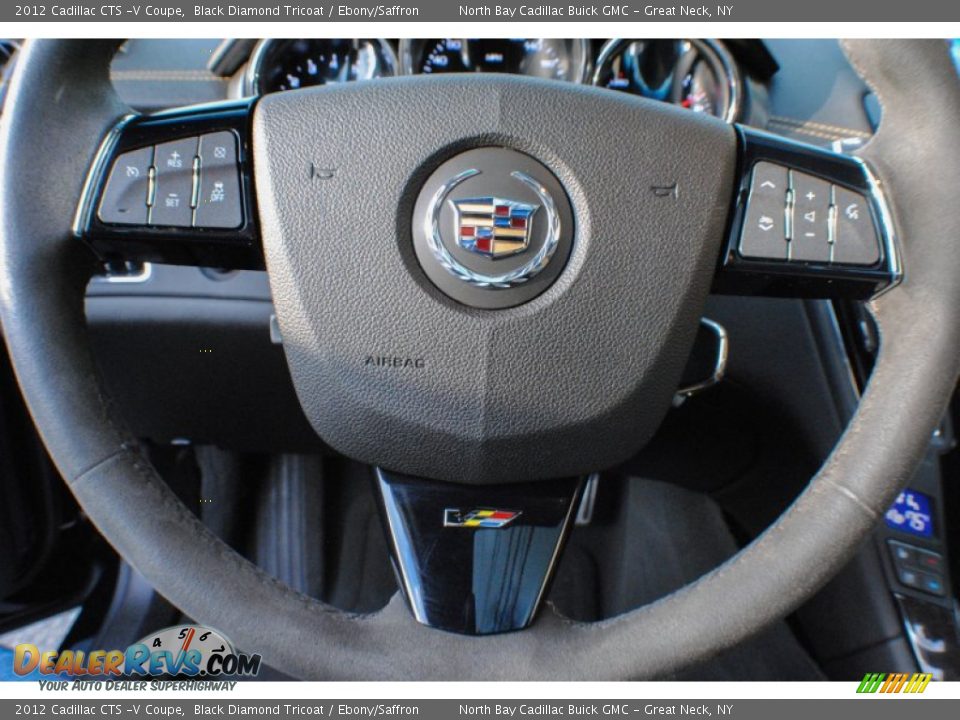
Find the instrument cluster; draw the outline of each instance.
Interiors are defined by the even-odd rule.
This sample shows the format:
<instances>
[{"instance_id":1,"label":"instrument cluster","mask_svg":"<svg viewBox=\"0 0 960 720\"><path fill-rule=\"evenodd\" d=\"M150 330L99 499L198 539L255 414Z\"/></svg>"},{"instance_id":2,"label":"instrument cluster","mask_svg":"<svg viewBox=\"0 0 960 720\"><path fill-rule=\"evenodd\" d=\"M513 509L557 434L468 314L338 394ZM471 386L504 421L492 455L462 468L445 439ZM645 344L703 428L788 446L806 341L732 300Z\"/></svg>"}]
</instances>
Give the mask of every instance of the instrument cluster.
<instances>
[{"instance_id":1,"label":"instrument cluster","mask_svg":"<svg viewBox=\"0 0 960 720\"><path fill-rule=\"evenodd\" d=\"M519 74L567 82L585 83L670 103L732 121L736 119L740 106L741 84L737 65L724 45L718 41L694 39L669 40L615 39L604 42L584 39L443 39L302 39L261 41L251 54L245 87L249 94L264 94L332 83L358 81L401 75L489 72Z\"/></svg>"}]
</instances>

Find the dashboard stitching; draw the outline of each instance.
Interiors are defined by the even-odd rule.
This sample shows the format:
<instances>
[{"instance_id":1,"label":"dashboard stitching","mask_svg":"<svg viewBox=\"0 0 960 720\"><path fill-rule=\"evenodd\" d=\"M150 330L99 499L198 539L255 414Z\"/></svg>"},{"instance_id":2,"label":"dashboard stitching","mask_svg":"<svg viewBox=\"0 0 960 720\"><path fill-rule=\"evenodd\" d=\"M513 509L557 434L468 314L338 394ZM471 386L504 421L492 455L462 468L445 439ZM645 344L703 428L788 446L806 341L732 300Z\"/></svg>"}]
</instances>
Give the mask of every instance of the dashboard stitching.
<instances>
[{"instance_id":1,"label":"dashboard stitching","mask_svg":"<svg viewBox=\"0 0 960 720\"><path fill-rule=\"evenodd\" d=\"M838 133L845 137L853 136L865 138L870 137L870 134L856 129L809 120L803 120L782 116L771 115L770 118L770 124L777 124L787 126L793 129L800 130L808 134L815 135L817 130L827 133Z\"/></svg>"},{"instance_id":2,"label":"dashboard stitching","mask_svg":"<svg viewBox=\"0 0 960 720\"><path fill-rule=\"evenodd\" d=\"M216 76L206 71L174 70L119 70L111 72L111 80L118 81L169 81L229 83L230 79Z\"/></svg>"}]
</instances>

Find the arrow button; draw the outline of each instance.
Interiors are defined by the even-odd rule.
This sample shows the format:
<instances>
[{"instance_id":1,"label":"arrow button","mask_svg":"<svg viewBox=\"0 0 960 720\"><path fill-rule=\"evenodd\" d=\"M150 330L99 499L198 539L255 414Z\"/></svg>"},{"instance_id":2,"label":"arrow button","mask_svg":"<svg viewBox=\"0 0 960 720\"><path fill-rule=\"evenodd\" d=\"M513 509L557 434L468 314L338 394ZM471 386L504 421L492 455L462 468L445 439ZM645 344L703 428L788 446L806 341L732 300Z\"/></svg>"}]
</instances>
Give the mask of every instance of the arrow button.
<instances>
[{"instance_id":1,"label":"arrow button","mask_svg":"<svg viewBox=\"0 0 960 720\"><path fill-rule=\"evenodd\" d=\"M785 226L786 192L788 175L786 168L769 162L758 162L753 169L751 187L741 234L739 250L744 257L759 259L780 260L787 260L787 244Z\"/></svg>"}]
</instances>

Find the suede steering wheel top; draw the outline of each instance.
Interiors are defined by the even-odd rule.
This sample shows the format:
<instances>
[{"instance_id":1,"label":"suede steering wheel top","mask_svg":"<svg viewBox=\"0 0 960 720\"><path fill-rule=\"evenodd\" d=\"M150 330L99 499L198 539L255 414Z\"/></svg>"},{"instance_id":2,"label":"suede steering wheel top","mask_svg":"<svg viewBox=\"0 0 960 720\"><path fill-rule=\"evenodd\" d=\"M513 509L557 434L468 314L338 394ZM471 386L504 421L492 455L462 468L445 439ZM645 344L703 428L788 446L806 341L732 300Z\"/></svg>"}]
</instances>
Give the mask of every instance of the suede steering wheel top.
<instances>
[{"instance_id":1,"label":"suede steering wheel top","mask_svg":"<svg viewBox=\"0 0 960 720\"><path fill-rule=\"evenodd\" d=\"M510 77L405 78L279 94L216 108L184 109L148 118L132 116L110 88L109 67L116 42L27 41L17 61L0 124L0 320L19 383L48 451L85 512L118 553L189 617L217 628L282 671L309 679L616 679L657 677L729 647L794 609L842 568L918 464L955 386L960 361L960 217L952 198L960 184L960 88L944 42L851 40L843 48L883 105L883 124L856 161L662 105L593 88ZM381 611L361 616L344 613L282 586L220 541L176 498L140 451L99 382L85 333L84 290L96 256L267 269L294 384L307 416L323 440L350 457L399 474L486 488L518 481L545 486L616 464L637 450L653 433L668 408L709 290L868 298L881 333L880 354L854 419L809 487L767 531L725 564L654 604L599 623L574 623L547 606L528 630L489 637L459 637L417 625L398 595ZM748 225L775 223L759 211L767 169L790 182L820 182L835 197L855 197L878 227L878 244L863 258L842 262L844 234L832 238L829 258L774 257L748 248ZM228 138L227 191L238 191L235 220L207 212L208 184L185 217L159 206L174 177L160 168L160 147L190 141L201 173L215 173L221 138ZM104 210L104 183L114 159L150 147L157 194L138 221L111 222ZM479 277L520 277L503 288L463 282L437 258Z\"/></svg>"}]
</instances>

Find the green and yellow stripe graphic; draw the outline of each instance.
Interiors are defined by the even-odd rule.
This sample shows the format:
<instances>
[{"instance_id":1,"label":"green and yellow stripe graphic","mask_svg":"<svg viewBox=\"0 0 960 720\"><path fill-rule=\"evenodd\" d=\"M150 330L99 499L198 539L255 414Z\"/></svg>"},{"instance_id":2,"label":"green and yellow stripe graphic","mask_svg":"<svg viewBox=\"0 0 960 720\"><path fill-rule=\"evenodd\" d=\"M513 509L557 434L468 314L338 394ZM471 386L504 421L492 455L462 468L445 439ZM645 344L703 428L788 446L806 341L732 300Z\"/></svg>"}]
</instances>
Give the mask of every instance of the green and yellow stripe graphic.
<instances>
[{"instance_id":1,"label":"green and yellow stripe graphic","mask_svg":"<svg viewBox=\"0 0 960 720\"><path fill-rule=\"evenodd\" d=\"M880 673L866 673L856 692L861 693L923 693L932 678L931 673L894 673L890 674Z\"/></svg>"}]
</instances>

